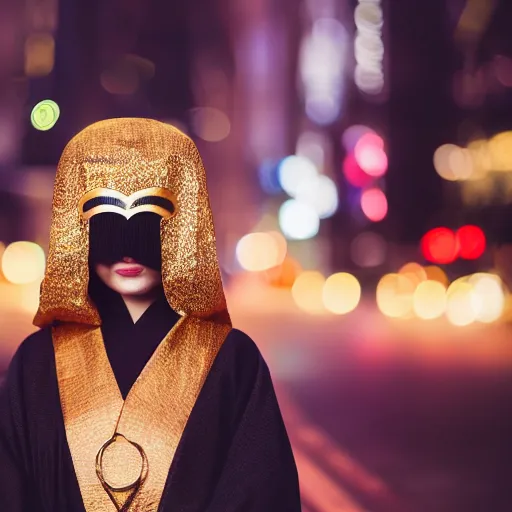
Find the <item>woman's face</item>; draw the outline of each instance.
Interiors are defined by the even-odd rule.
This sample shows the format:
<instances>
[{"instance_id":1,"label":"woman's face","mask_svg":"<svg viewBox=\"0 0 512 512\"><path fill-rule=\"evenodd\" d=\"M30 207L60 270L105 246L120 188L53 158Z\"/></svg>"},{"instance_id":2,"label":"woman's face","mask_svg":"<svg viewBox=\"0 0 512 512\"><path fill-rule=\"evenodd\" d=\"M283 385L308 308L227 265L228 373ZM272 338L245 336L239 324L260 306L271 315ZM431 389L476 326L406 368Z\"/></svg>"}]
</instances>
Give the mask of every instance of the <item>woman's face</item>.
<instances>
[{"instance_id":1,"label":"woman's face","mask_svg":"<svg viewBox=\"0 0 512 512\"><path fill-rule=\"evenodd\" d=\"M116 292L123 296L142 296L150 294L161 284L161 276L160 272L149 267L137 263L133 258L125 257L120 261L110 265L102 263L97 263L94 268L98 276L104 284Z\"/></svg>"}]
</instances>

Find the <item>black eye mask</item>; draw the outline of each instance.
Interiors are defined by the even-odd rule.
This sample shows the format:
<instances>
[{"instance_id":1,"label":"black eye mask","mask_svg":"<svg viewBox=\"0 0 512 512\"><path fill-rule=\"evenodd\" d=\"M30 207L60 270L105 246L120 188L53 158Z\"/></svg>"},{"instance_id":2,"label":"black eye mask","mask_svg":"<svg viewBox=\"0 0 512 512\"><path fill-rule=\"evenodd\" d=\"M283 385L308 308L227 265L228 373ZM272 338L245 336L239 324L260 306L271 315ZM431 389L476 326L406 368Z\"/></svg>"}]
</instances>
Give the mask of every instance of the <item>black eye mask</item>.
<instances>
[{"instance_id":1,"label":"black eye mask","mask_svg":"<svg viewBox=\"0 0 512 512\"><path fill-rule=\"evenodd\" d=\"M93 266L100 263L109 265L121 261L125 257L133 258L136 262L156 270L161 271L161 252L160 229L161 216L151 212L141 212L128 219L122 215L110 212L104 212L93 216L89 220L89 265Z\"/></svg>"}]
</instances>

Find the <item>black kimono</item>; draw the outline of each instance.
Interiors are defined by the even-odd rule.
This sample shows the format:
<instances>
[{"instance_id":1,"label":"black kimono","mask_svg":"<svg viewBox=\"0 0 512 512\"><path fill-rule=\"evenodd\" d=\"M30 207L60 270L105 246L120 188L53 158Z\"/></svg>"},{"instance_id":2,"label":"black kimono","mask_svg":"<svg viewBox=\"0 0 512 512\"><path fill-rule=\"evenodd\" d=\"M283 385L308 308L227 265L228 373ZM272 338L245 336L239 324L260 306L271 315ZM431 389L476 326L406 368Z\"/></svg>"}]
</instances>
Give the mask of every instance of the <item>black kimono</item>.
<instances>
[{"instance_id":1,"label":"black kimono","mask_svg":"<svg viewBox=\"0 0 512 512\"><path fill-rule=\"evenodd\" d=\"M300 504L296 467L267 366L252 339L233 328L219 352L191 414L171 467L159 510L163 512L299 512ZM0 434L0 510L8 512L83 512L84 508L67 443L60 405L50 328L45 328L28 337L16 353L1 391ZM156 347L178 318L163 297L154 303L134 325L121 297L97 305L103 320L102 331L110 362L124 398Z\"/></svg>"}]
</instances>

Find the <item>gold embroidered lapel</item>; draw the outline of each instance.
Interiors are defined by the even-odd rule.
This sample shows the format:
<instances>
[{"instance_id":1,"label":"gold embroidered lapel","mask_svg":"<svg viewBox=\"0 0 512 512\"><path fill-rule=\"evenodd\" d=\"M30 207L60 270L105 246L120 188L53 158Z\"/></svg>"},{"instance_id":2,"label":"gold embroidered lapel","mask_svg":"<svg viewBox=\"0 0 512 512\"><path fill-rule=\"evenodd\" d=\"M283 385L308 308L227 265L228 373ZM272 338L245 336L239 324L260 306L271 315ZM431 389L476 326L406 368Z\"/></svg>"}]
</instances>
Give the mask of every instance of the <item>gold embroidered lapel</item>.
<instances>
[{"instance_id":1,"label":"gold embroidered lapel","mask_svg":"<svg viewBox=\"0 0 512 512\"><path fill-rule=\"evenodd\" d=\"M193 407L216 356L231 327L190 317L183 317L164 338L123 402L105 350L100 328L85 327L75 324L63 324L53 329L53 340L60 397L67 437L86 512L130 511L153 512L158 508L173 458Z\"/></svg>"}]
</instances>

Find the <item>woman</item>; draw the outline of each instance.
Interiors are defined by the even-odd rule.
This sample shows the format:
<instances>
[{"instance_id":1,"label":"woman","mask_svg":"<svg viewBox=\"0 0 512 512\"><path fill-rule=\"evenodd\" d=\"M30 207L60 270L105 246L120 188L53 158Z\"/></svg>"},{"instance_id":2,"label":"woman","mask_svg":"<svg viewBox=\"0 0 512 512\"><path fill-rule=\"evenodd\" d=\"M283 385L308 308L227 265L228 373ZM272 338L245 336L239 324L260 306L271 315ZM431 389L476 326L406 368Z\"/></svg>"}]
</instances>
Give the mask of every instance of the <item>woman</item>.
<instances>
[{"instance_id":1,"label":"woman","mask_svg":"<svg viewBox=\"0 0 512 512\"><path fill-rule=\"evenodd\" d=\"M146 119L115 119L93 124L75 137L66 148L57 169L47 270L41 289L40 306L34 321L42 329L28 338L16 352L0 397L0 511L95 511L299 512L300 502L296 467L267 367L254 343L244 333L231 328L217 261L214 230L202 162L193 142L173 127Z\"/></svg>"}]
</instances>

